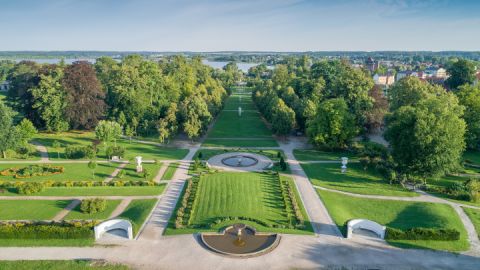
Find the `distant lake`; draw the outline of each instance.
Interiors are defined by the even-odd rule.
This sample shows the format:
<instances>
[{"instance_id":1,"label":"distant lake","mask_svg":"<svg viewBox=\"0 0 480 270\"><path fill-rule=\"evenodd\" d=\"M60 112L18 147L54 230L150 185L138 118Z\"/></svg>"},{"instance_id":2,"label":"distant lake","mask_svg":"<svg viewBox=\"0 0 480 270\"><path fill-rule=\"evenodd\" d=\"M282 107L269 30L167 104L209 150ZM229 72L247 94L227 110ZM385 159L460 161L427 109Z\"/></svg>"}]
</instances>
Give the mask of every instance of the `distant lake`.
<instances>
[{"instance_id":1,"label":"distant lake","mask_svg":"<svg viewBox=\"0 0 480 270\"><path fill-rule=\"evenodd\" d=\"M18 58L20 59L16 59L13 61L19 62L24 60L36 62L40 64L57 64L59 63L61 59L59 58L48 58L28 59L24 59ZM210 61L205 59L201 61L207 65L214 68L218 68L221 69L229 63L230 62L222 61ZM252 67L259 65L259 63L248 63L238 62L236 63L238 67L238 68L244 72L248 72L248 70ZM72 64L73 62L80 61L87 61L93 64L94 63L96 62L96 59L88 58L82 59L78 59L68 58L63 60L66 62L64 63L68 64Z\"/></svg>"}]
</instances>

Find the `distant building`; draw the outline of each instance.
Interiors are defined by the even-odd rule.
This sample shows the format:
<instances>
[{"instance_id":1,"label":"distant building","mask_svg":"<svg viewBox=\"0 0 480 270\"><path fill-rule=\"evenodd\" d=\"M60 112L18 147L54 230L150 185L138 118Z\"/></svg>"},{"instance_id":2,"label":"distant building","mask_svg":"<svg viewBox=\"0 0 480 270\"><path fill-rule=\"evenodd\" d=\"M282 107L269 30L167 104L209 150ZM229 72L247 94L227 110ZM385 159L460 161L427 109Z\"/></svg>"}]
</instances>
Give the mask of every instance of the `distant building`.
<instances>
[{"instance_id":1,"label":"distant building","mask_svg":"<svg viewBox=\"0 0 480 270\"><path fill-rule=\"evenodd\" d=\"M392 74L382 75L375 74L373 77L373 78L375 85L377 85L387 88L393 84L395 83L395 78Z\"/></svg>"},{"instance_id":2,"label":"distant building","mask_svg":"<svg viewBox=\"0 0 480 270\"><path fill-rule=\"evenodd\" d=\"M5 82L0 82L0 91L7 91L9 88L9 82L7 81L3 81Z\"/></svg>"},{"instance_id":3,"label":"distant building","mask_svg":"<svg viewBox=\"0 0 480 270\"><path fill-rule=\"evenodd\" d=\"M425 72L428 78L429 77L434 77L440 79L442 78L445 79L447 78L447 73L446 69L442 68L431 68L433 67L426 69Z\"/></svg>"},{"instance_id":4,"label":"distant building","mask_svg":"<svg viewBox=\"0 0 480 270\"><path fill-rule=\"evenodd\" d=\"M366 69L367 69L371 72L373 72L378 69L379 65L379 62L374 60L374 59L370 57L366 60L365 65Z\"/></svg>"}]
</instances>

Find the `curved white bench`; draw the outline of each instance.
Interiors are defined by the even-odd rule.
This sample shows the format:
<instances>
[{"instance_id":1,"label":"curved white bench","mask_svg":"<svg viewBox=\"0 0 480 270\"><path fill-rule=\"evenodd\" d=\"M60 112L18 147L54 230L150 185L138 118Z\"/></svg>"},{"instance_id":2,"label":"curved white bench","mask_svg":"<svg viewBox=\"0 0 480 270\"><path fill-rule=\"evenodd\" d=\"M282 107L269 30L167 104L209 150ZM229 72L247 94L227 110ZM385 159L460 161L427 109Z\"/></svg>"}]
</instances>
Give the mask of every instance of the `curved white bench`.
<instances>
[{"instance_id":1,"label":"curved white bench","mask_svg":"<svg viewBox=\"0 0 480 270\"><path fill-rule=\"evenodd\" d=\"M347 238L351 238L352 234L355 229L362 229L371 231L375 233L383 240L385 236L386 226L383 226L373 221L365 219L352 219L354 220L350 220L347 224Z\"/></svg>"},{"instance_id":2,"label":"curved white bench","mask_svg":"<svg viewBox=\"0 0 480 270\"><path fill-rule=\"evenodd\" d=\"M133 231L131 222L127 220L121 219L111 219L113 220L108 220L99 224L94 227L95 237L95 239L99 239L105 232L117 229L121 229L126 231L128 236L128 239L133 239Z\"/></svg>"}]
</instances>

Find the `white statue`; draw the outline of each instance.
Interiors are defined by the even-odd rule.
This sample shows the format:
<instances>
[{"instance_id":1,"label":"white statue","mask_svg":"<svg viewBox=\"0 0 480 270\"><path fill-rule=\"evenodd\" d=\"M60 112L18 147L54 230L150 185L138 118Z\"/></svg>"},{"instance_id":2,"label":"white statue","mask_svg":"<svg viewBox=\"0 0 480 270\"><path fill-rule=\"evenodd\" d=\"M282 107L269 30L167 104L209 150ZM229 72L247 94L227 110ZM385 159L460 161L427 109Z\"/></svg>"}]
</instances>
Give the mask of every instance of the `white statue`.
<instances>
[{"instance_id":1,"label":"white statue","mask_svg":"<svg viewBox=\"0 0 480 270\"><path fill-rule=\"evenodd\" d=\"M137 166L136 164L136 169L137 173L143 172L142 161L142 157L140 156L136 156L135 158L136 162Z\"/></svg>"},{"instance_id":2,"label":"white statue","mask_svg":"<svg viewBox=\"0 0 480 270\"><path fill-rule=\"evenodd\" d=\"M341 171L342 173L346 173L347 169L348 158L347 157L343 157L341 158L342 162Z\"/></svg>"},{"instance_id":3,"label":"white statue","mask_svg":"<svg viewBox=\"0 0 480 270\"><path fill-rule=\"evenodd\" d=\"M239 105L238 109L238 113L240 117L242 113L242 109Z\"/></svg>"}]
</instances>

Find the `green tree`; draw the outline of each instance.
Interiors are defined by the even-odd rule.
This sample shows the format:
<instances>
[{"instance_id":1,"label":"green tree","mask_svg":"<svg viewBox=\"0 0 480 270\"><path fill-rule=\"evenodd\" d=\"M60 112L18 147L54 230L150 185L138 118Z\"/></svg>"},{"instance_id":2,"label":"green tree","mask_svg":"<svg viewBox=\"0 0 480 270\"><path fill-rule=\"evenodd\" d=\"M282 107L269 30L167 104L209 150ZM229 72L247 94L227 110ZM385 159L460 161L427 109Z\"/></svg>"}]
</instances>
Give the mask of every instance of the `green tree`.
<instances>
[{"instance_id":1,"label":"green tree","mask_svg":"<svg viewBox=\"0 0 480 270\"><path fill-rule=\"evenodd\" d=\"M68 130L68 123L65 116L65 109L67 105L65 96L65 92L61 83L63 76L63 72L61 68L56 68L51 70L48 74L40 75L40 81L37 86L31 89L30 91L34 101L32 108L36 109L44 123L46 130L49 131L59 132Z\"/></svg>"},{"instance_id":2,"label":"green tree","mask_svg":"<svg viewBox=\"0 0 480 270\"><path fill-rule=\"evenodd\" d=\"M463 107L459 105L457 97L451 93L445 93L438 96L431 96L421 100L413 106L409 105L403 106L394 111L387 119L387 130L384 137L389 141L392 151L392 155L399 173L411 179L419 178L426 182L427 178L449 172L457 168L459 164L460 159L465 147L464 137L465 131L465 123L462 118L463 112Z\"/></svg>"},{"instance_id":3,"label":"green tree","mask_svg":"<svg viewBox=\"0 0 480 270\"><path fill-rule=\"evenodd\" d=\"M95 170L97 167L97 162L95 161L89 161L88 166L89 170L90 168L92 172L92 179L95 179Z\"/></svg>"},{"instance_id":4,"label":"green tree","mask_svg":"<svg viewBox=\"0 0 480 270\"><path fill-rule=\"evenodd\" d=\"M474 63L468 60L464 59L459 59L459 60L450 65L447 69L447 73L451 76L446 80L446 83L450 89L455 90L460 86L467 84L472 84L475 79L475 67Z\"/></svg>"},{"instance_id":5,"label":"green tree","mask_svg":"<svg viewBox=\"0 0 480 270\"><path fill-rule=\"evenodd\" d=\"M206 126L212 117L208 110L208 106L205 101L201 98L197 96L191 96L185 100L181 104L180 111L183 121L183 130L191 140L201 134L202 130L206 128Z\"/></svg>"},{"instance_id":6,"label":"green tree","mask_svg":"<svg viewBox=\"0 0 480 270\"><path fill-rule=\"evenodd\" d=\"M355 124L355 117L349 112L347 104L343 98L336 98L334 99L330 99L323 102L319 105L315 116L307 121L307 135L314 144L321 147L332 148L344 148L350 140L354 138L358 133L358 129Z\"/></svg>"},{"instance_id":7,"label":"green tree","mask_svg":"<svg viewBox=\"0 0 480 270\"><path fill-rule=\"evenodd\" d=\"M465 108L464 116L463 117L467 125L467 129L465 137L468 148L475 149L480 149L480 87L478 86L463 85L459 87L459 91L456 93L459 99L460 104L464 106Z\"/></svg>"},{"instance_id":8,"label":"green tree","mask_svg":"<svg viewBox=\"0 0 480 270\"><path fill-rule=\"evenodd\" d=\"M6 151L10 149L14 149L18 146L18 142L17 137L18 139L17 129L14 128L13 123L12 116L13 118L13 113L0 99L0 150L5 160L7 158Z\"/></svg>"},{"instance_id":9,"label":"green tree","mask_svg":"<svg viewBox=\"0 0 480 270\"><path fill-rule=\"evenodd\" d=\"M285 104L282 99L277 99L278 101L277 105L275 108L272 118L272 129L274 133L281 135L286 135L290 133L295 126L295 112Z\"/></svg>"},{"instance_id":10,"label":"green tree","mask_svg":"<svg viewBox=\"0 0 480 270\"><path fill-rule=\"evenodd\" d=\"M106 147L108 143L114 141L114 145L116 146L116 140L121 137L122 133L122 127L117 123L113 121L111 121L101 120L95 129L95 134L97 139L101 140L104 144Z\"/></svg>"},{"instance_id":11,"label":"green tree","mask_svg":"<svg viewBox=\"0 0 480 270\"><path fill-rule=\"evenodd\" d=\"M30 140L38 133L37 129L34 126L31 121L25 118L16 126L16 128L18 137L17 139L21 145L27 145Z\"/></svg>"},{"instance_id":12,"label":"green tree","mask_svg":"<svg viewBox=\"0 0 480 270\"><path fill-rule=\"evenodd\" d=\"M415 77L410 76L404 78L400 80L396 83L389 89L390 109L394 111L400 107L408 105L414 106L421 101L430 96L435 95L440 95L446 91L440 86L434 86Z\"/></svg>"}]
</instances>

